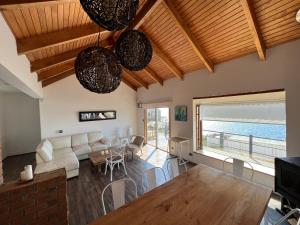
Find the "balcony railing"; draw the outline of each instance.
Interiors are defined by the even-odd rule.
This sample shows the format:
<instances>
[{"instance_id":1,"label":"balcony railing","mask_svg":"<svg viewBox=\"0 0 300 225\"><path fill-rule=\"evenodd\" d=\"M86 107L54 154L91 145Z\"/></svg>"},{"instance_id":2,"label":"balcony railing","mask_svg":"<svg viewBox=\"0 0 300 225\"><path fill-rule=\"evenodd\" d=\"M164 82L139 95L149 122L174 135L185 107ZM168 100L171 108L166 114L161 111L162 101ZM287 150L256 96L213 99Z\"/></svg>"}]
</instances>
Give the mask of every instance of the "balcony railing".
<instances>
[{"instance_id":1,"label":"balcony railing","mask_svg":"<svg viewBox=\"0 0 300 225\"><path fill-rule=\"evenodd\" d=\"M268 160L272 160L276 157L286 157L286 142L278 140L256 137L251 135L249 136L239 135L235 134L209 130L203 130L203 145L209 147L226 152L233 151L238 151L242 153L251 157L267 158Z\"/></svg>"}]
</instances>

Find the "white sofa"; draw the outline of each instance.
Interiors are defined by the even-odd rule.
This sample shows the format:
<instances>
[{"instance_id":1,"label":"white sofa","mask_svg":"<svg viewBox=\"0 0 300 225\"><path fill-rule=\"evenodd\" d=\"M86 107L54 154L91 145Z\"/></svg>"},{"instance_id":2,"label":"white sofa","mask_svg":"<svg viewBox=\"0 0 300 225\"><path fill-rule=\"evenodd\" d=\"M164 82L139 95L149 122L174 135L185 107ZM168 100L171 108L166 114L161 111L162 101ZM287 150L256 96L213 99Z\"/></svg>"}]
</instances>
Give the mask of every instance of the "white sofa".
<instances>
[{"instance_id":1,"label":"white sofa","mask_svg":"<svg viewBox=\"0 0 300 225\"><path fill-rule=\"evenodd\" d=\"M66 168L67 178L75 177L79 175L79 160L88 158L88 153L95 152L105 150L108 148L107 143L107 139L103 138L102 132L91 132L89 133L85 133L68 136L63 136L45 139L39 144L36 150L36 163L37 163L34 174L37 174L52 171L61 168Z\"/></svg>"}]
</instances>

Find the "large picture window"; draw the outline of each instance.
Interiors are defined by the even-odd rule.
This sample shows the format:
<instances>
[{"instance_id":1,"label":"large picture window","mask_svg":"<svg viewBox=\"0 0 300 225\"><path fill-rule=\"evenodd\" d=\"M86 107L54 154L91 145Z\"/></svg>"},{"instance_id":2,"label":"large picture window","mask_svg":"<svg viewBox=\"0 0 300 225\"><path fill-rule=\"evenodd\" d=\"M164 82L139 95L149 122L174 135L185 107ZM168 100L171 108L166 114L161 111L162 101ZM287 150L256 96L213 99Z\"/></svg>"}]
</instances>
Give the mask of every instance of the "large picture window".
<instances>
[{"instance_id":1,"label":"large picture window","mask_svg":"<svg viewBox=\"0 0 300 225\"><path fill-rule=\"evenodd\" d=\"M285 92L272 92L270 93L254 94L237 96L219 97L200 99L194 99L195 110L196 152L209 151L236 158L240 158L267 167L274 168L274 157L286 157L286 123L285 100Z\"/></svg>"}]
</instances>

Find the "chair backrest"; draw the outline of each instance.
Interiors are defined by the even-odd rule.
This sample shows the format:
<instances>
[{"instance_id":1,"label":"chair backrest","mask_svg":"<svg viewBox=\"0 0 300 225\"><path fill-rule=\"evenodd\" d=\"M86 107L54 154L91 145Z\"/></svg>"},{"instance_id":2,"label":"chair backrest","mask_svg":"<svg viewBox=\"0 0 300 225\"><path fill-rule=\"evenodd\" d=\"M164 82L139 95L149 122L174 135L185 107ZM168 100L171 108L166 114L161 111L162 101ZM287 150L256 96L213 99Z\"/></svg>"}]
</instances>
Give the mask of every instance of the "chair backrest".
<instances>
[{"instance_id":1,"label":"chair backrest","mask_svg":"<svg viewBox=\"0 0 300 225\"><path fill-rule=\"evenodd\" d=\"M112 195L113 201L113 205L114 209L116 209L124 205L125 203L125 192L126 188L124 184L129 183L133 184L135 197L136 198L138 197L137 192L137 186L133 179L129 178L125 178L118 180L111 183L106 186L103 190L101 195L102 205L104 213L105 216L107 213L104 200L104 195L106 191L110 186L111 188Z\"/></svg>"},{"instance_id":2,"label":"chair backrest","mask_svg":"<svg viewBox=\"0 0 300 225\"><path fill-rule=\"evenodd\" d=\"M179 174L179 168L178 159L174 157L175 158L169 158L167 161L167 167L168 173L170 178L174 178L178 176Z\"/></svg>"},{"instance_id":3,"label":"chair backrest","mask_svg":"<svg viewBox=\"0 0 300 225\"><path fill-rule=\"evenodd\" d=\"M144 137L140 136L135 136L133 142L131 143L140 147L142 147L144 142Z\"/></svg>"},{"instance_id":4,"label":"chair backrest","mask_svg":"<svg viewBox=\"0 0 300 225\"><path fill-rule=\"evenodd\" d=\"M119 146L111 147L110 146L109 151L110 157L111 159L118 158L124 159L125 153L126 148L125 150L126 145L124 145L124 143Z\"/></svg>"},{"instance_id":5,"label":"chair backrest","mask_svg":"<svg viewBox=\"0 0 300 225\"><path fill-rule=\"evenodd\" d=\"M163 175L162 178L165 183L166 181L166 175L163 169L159 167L154 167L149 169L148 169L143 172L142 179L142 183L144 190L145 191L149 191L153 189L158 186L157 178L159 178L156 175L156 171L161 171L159 172ZM144 177L146 177L147 185L148 186L145 186L144 181L145 181Z\"/></svg>"},{"instance_id":6,"label":"chair backrest","mask_svg":"<svg viewBox=\"0 0 300 225\"><path fill-rule=\"evenodd\" d=\"M243 178L244 171L244 167L245 163L248 164L251 170L251 175L250 180L254 179L253 178L254 172L253 166L250 163L239 159L229 157L223 160L223 171L225 168L225 163L229 161L229 160L233 160L233 165L232 163L233 171L233 175L241 178L242 176Z\"/></svg>"},{"instance_id":7,"label":"chair backrest","mask_svg":"<svg viewBox=\"0 0 300 225\"><path fill-rule=\"evenodd\" d=\"M296 213L300 214L300 209L296 208L291 210L287 213L287 214L276 222L275 221L274 225L279 225L283 223L285 221L292 215ZM300 225L300 217L297 222L297 225Z\"/></svg>"},{"instance_id":8,"label":"chair backrest","mask_svg":"<svg viewBox=\"0 0 300 225\"><path fill-rule=\"evenodd\" d=\"M125 148L129 143L128 139L126 138L122 138L120 142L120 144L121 148Z\"/></svg>"},{"instance_id":9,"label":"chair backrest","mask_svg":"<svg viewBox=\"0 0 300 225\"><path fill-rule=\"evenodd\" d=\"M131 139L131 138L133 135L133 131L132 127L129 127L127 131L128 137L130 141Z\"/></svg>"}]
</instances>

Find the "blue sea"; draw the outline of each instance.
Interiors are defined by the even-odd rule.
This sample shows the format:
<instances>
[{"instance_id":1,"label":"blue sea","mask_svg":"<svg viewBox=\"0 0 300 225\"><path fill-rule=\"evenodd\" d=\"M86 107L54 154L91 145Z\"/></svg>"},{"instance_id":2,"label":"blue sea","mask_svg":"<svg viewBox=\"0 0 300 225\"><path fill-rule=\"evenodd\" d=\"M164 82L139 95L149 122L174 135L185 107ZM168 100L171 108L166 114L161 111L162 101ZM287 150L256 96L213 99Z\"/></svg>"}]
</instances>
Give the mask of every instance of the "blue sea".
<instances>
[{"instance_id":1,"label":"blue sea","mask_svg":"<svg viewBox=\"0 0 300 225\"><path fill-rule=\"evenodd\" d=\"M274 124L253 123L235 122L211 121L203 121L203 130L206 130L215 131L234 134L239 135L243 135L247 136L252 135L256 137L263 138L285 141L286 141L286 125Z\"/></svg>"}]
</instances>

